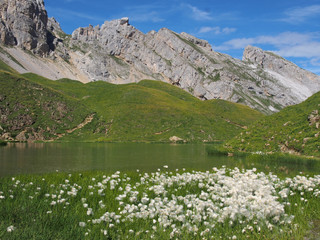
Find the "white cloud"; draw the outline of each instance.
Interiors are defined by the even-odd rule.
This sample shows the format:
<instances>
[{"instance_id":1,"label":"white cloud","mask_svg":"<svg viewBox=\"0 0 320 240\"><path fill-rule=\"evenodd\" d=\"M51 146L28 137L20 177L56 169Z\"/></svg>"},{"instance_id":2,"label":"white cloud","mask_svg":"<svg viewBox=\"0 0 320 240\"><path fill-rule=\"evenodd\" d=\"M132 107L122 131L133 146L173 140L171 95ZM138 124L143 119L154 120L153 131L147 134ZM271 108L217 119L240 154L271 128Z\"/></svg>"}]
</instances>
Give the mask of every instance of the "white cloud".
<instances>
[{"instance_id":1,"label":"white cloud","mask_svg":"<svg viewBox=\"0 0 320 240\"><path fill-rule=\"evenodd\" d=\"M305 34L294 32L286 32L273 36L264 35L251 38L238 38L230 40L226 42L219 46L215 46L214 49L219 50L223 50L240 49L244 48L248 45L270 45L274 48L278 49L277 51L280 55L284 56L295 57L307 57L320 56L320 51L319 53L320 45L319 36L313 33Z\"/></svg>"},{"instance_id":2,"label":"white cloud","mask_svg":"<svg viewBox=\"0 0 320 240\"><path fill-rule=\"evenodd\" d=\"M285 12L285 18L281 19L281 20L292 24L296 24L301 23L307 20L307 18L312 18L310 17L318 16L320 13L320 5L312 5L310 6L302 7L290 9Z\"/></svg>"},{"instance_id":3,"label":"white cloud","mask_svg":"<svg viewBox=\"0 0 320 240\"><path fill-rule=\"evenodd\" d=\"M313 66L319 66L320 68L320 57L316 58L312 58L310 62Z\"/></svg>"},{"instance_id":4,"label":"white cloud","mask_svg":"<svg viewBox=\"0 0 320 240\"><path fill-rule=\"evenodd\" d=\"M255 39L253 38L237 38L228 41L219 46L214 46L213 49L215 50L222 51L234 49L240 49L244 48L248 45L252 45L255 43Z\"/></svg>"},{"instance_id":5,"label":"white cloud","mask_svg":"<svg viewBox=\"0 0 320 240\"><path fill-rule=\"evenodd\" d=\"M320 55L320 42L305 42L307 43L302 43L294 46L290 46L286 47L287 46L281 47L278 51L274 51L278 54L284 57L303 57L310 58L319 57Z\"/></svg>"},{"instance_id":6,"label":"white cloud","mask_svg":"<svg viewBox=\"0 0 320 240\"><path fill-rule=\"evenodd\" d=\"M232 33L236 31L236 28L232 28L226 27L222 29L222 33L227 34L228 34Z\"/></svg>"},{"instance_id":7,"label":"white cloud","mask_svg":"<svg viewBox=\"0 0 320 240\"><path fill-rule=\"evenodd\" d=\"M205 33L214 32L215 34L219 34L220 32L220 27L201 27L198 33Z\"/></svg>"},{"instance_id":8,"label":"white cloud","mask_svg":"<svg viewBox=\"0 0 320 240\"><path fill-rule=\"evenodd\" d=\"M266 50L266 48L273 49L273 52L283 57L288 58L297 58L304 59L304 66L311 71L319 75L320 57L320 36L316 33L309 33L305 34L294 32L285 32L274 36L270 36L264 35L251 38L239 38L230 40L226 42L219 46L213 46L213 49L219 51L225 51L245 48L248 45L255 45L261 47Z\"/></svg>"},{"instance_id":9,"label":"white cloud","mask_svg":"<svg viewBox=\"0 0 320 240\"><path fill-rule=\"evenodd\" d=\"M201 27L198 33L200 34L205 33L213 33L217 35L220 34L229 34L236 31L236 29L234 28L224 27L226 28L214 27Z\"/></svg>"},{"instance_id":10,"label":"white cloud","mask_svg":"<svg viewBox=\"0 0 320 240\"><path fill-rule=\"evenodd\" d=\"M185 5L190 9L191 9L192 13L192 18L199 21L206 20L211 20L213 19L209 12L208 12L201 10L198 8L189 4Z\"/></svg>"}]
</instances>

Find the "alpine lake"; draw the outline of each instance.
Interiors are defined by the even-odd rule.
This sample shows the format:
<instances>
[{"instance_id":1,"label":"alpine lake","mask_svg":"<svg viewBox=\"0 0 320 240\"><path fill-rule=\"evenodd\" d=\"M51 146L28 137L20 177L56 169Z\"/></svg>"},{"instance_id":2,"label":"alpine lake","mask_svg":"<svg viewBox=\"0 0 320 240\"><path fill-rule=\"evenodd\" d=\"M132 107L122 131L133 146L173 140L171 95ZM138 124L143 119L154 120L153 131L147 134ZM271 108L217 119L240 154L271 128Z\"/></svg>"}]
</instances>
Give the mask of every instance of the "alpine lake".
<instances>
[{"instance_id":1,"label":"alpine lake","mask_svg":"<svg viewBox=\"0 0 320 240\"><path fill-rule=\"evenodd\" d=\"M219 168L223 166L230 168L250 169L255 168L259 171L267 173L271 172L277 174L290 176L302 173L311 175L320 173L320 161L316 160L292 161L284 159L274 159L273 161L249 160L243 157L212 156L207 153L206 148L211 144L172 144L150 143L10 143L6 146L0 148L0 177L24 174L40 174L54 172L104 171L111 173L117 171L134 171L139 170L143 172L153 172L164 166L168 166L170 170L182 169L203 171L210 170L214 167Z\"/></svg>"}]
</instances>

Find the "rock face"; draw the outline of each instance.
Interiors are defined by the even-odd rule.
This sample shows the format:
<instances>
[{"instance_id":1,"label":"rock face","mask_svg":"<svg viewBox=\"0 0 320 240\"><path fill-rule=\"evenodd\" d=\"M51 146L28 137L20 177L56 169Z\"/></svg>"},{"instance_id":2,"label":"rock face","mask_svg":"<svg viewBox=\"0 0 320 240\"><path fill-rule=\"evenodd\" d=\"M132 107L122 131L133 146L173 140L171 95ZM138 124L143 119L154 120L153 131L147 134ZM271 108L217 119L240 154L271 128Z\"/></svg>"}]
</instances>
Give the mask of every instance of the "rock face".
<instances>
[{"instance_id":1,"label":"rock face","mask_svg":"<svg viewBox=\"0 0 320 240\"><path fill-rule=\"evenodd\" d=\"M242 61L221 53L213 51L209 43L186 33L179 34L165 28L145 34L130 25L128 17L106 22L101 26L91 26L76 29L70 37L61 30L59 23L53 18L48 19L43 2L39 0L24 0L20 1L10 0L4 0L0 7L1 11L1 24L0 28L2 42L8 45L17 46L43 54L49 53L49 61L45 62L59 73L49 73L49 78L67 77L84 81L93 81L102 80L117 84L135 82L145 79L160 80L176 85L203 100L212 99L222 99L245 104L264 113L273 113L286 106L299 103L316 92L320 90L320 77L307 71L303 70L292 63L272 53L250 46L245 49ZM42 71L35 71L34 66L39 64L34 64L32 70L26 63L26 57L20 62L24 69L38 73ZM7 50L9 54L14 54L14 50ZM12 56L17 59L21 54ZM43 76L50 71L43 71Z\"/></svg>"},{"instance_id":2,"label":"rock face","mask_svg":"<svg viewBox=\"0 0 320 240\"><path fill-rule=\"evenodd\" d=\"M227 55L212 51L210 44L204 40L198 39L186 33L179 34L165 28L144 34L130 25L128 19L123 19L106 22L101 26L82 28L75 30L72 35L72 39L70 43L73 48L82 49L74 59L74 64L84 72L88 72L90 80L102 80L115 83L137 82L144 78L165 81L179 86L200 99L223 99L243 103L268 114L277 111L286 106L298 103L320 90L320 77L302 69L280 57L257 48L249 46L245 49L243 61L237 60Z\"/></svg>"},{"instance_id":3,"label":"rock face","mask_svg":"<svg viewBox=\"0 0 320 240\"><path fill-rule=\"evenodd\" d=\"M28 50L32 50L36 53L43 55L47 54L49 52L50 48L48 43L47 26L48 17L45 9L43 0L2 0L0 7L0 15L1 19L0 26L0 38L2 43L12 46L18 46L24 49Z\"/></svg>"},{"instance_id":4,"label":"rock face","mask_svg":"<svg viewBox=\"0 0 320 240\"><path fill-rule=\"evenodd\" d=\"M279 84L282 84L284 88L290 89L292 95L299 99L304 100L319 91L320 85L319 76L312 73L303 69L292 63L276 55L271 52L264 51L256 47L248 46L245 50L243 56L243 61L251 62L257 66L276 79L279 80Z\"/></svg>"}]
</instances>

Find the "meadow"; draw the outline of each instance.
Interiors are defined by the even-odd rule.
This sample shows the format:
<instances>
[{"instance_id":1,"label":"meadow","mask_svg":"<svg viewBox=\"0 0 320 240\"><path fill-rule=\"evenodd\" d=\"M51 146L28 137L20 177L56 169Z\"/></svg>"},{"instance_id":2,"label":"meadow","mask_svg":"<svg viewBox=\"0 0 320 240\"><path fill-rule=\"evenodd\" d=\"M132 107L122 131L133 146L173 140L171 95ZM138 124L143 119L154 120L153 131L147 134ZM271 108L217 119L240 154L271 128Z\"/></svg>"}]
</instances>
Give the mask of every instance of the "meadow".
<instances>
[{"instance_id":1,"label":"meadow","mask_svg":"<svg viewBox=\"0 0 320 240\"><path fill-rule=\"evenodd\" d=\"M320 92L318 92L300 104L289 106L279 112L263 118L255 122L242 132L230 140L226 141L225 145L229 152L232 151L238 151L255 152L259 151L266 152L285 152L298 155L320 157L320 147L319 142L320 128L320 118L319 114L320 108Z\"/></svg>"},{"instance_id":2,"label":"meadow","mask_svg":"<svg viewBox=\"0 0 320 240\"><path fill-rule=\"evenodd\" d=\"M259 172L256 168L246 170L237 168L229 169L225 167L215 168L209 171L191 171L183 169L172 169L164 166L154 172L123 172L108 173L104 172L62 173L58 172L44 175L25 175L1 178L0 195L0 239L316 239L319 235L320 197L320 175L311 176L300 174L293 177L280 177L274 174Z\"/></svg>"},{"instance_id":3,"label":"meadow","mask_svg":"<svg viewBox=\"0 0 320 240\"><path fill-rule=\"evenodd\" d=\"M136 83L117 85L102 81L92 82L86 84L68 79L62 79L55 81L50 80L32 73L19 74L4 63L0 61L0 106L2 113L0 135L7 135L5 139L9 140L26 141L93 142L170 142L171 137L176 136L187 142L212 142L223 139L230 139L240 132L246 126L263 117L264 115L243 105L220 100L201 101L185 91L175 86L160 81L144 80Z\"/></svg>"}]
</instances>

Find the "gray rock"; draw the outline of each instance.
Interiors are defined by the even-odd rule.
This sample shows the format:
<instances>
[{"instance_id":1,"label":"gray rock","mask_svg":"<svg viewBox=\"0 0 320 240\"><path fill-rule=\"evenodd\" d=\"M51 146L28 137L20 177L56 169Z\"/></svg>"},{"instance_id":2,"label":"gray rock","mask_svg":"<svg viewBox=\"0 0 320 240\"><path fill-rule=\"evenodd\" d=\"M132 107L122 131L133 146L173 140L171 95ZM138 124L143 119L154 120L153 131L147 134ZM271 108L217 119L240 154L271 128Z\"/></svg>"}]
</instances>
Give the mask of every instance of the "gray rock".
<instances>
[{"instance_id":1,"label":"gray rock","mask_svg":"<svg viewBox=\"0 0 320 240\"><path fill-rule=\"evenodd\" d=\"M291 95L293 95L302 101L303 100L320 90L320 77L317 75L303 69L281 57L271 52L265 51L256 47L248 46L245 50L243 56L243 60L247 62L251 62L259 68L263 69L268 75L277 79L279 84L281 84L284 88L288 88L292 91Z\"/></svg>"},{"instance_id":2,"label":"gray rock","mask_svg":"<svg viewBox=\"0 0 320 240\"><path fill-rule=\"evenodd\" d=\"M183 32L180 35L189 41L197 45L199 45L208 49L208 50L212 50L212 48L210 44L205 40L199 39L187 33Z\"/></svg>"},{"instance_id":3,"label":"gray rock","mask_svg":"<svg viewBox=\"0 0 320 240\"><path fill-rule=\"evenodd\" d=\"M21 0L17 1L13 0L2 0L0 7L0 15L1 19L0 30L1 37L0 38L2 43L13 46L18 46L24 49L28 50L32 50L36 53L41 55L45 55L49 52L50 48L47 42L47 24L48 18L47 13L45 9L43 0Z\"/></svg>"},{"instance_id":4,"label":"gray rock","mask_svg":"<svg viewBox=\"0 0 320 240\"><path fill-rule=\"evenodd\" d=\"M120 25L129 24L129 18L128 17L124 17L120 19Z\"/></svg>"},{"instance_id":5,"label":"gray rock","mask_svg":"<svg viewBox=\"0 0 320 240\"><path fill-rule=\"evenodd\" d=\"M48 18L47 25L47 30L56 37L59 38L63 38L67 36L67 34L65 34L61 28L60 24L58 23L54 17L50 17L52 18Z\"/></svg>"},{"instance_id":6,"label":"gray rock","mask_svg":"<svg viewBox=\"0 0 320 240\"><path fill-rule=\"evenodd\" d=\"M128 19L107 21L101 26L76 29L72 35L72 45L82 50L81 58L75 61L78 68L87 73L92 80L102 80L115 83L136 82L145 78L164 81L177 85L201 99L223 99L236 102L240 102L265 113L271 113L279 110L283 107L300 102L312 94L306 90L302 93L295 91L295 84L297 80L293 75L289 76L281 75L281 71L269 70L265 68L265 52L256 48L255 51L249 51L252 47L247 48L244 54L244 61L234 59L229 56L213 51L207 41L196 38L186 33L179 34L165 28L144 34L127 23ZM285 60L278 57L272 57L278 59L280 65ZM316 83L320 82L318 77L314 77ZM254 60L248 60L247 55Z\"/></svg>"},{"instance_id":7,"label":"gray rock","mask_svg":"<svg viewBox=\"0 0 320 240\"><path fill-rule=\"evenodd\" d=\"M31 0L2 0L0 7L1 20L0 25L1 42L11 46L16 46L33 51L41 55L49 55L50 61L43 59L38 60L52 65L51 69L62 69L58 74L50 74L54 76L65 77L73 76L77 80L94 81L101 80L117 84L135 82L145 79L158 80L176 85L201 99L222 99L242 103L267 114L277 111L286 106L299 103L316 92L320 90L320 77L300 68L292 63L272 53L250 46L245 49L242 61L221 53L215 52L207 41L199 39L187 33L179 34L165 28L145 34L129 24L129 18L124 18L105 22L102 26L91 26L76 29L70 37L63 32L58 22L54 18L48 19L44 6L43 1ZM38 72L33 67L42 64L33 64L29 71ZM28 68L28 64L21 64Z\"/></svg>"}]
</instances>

